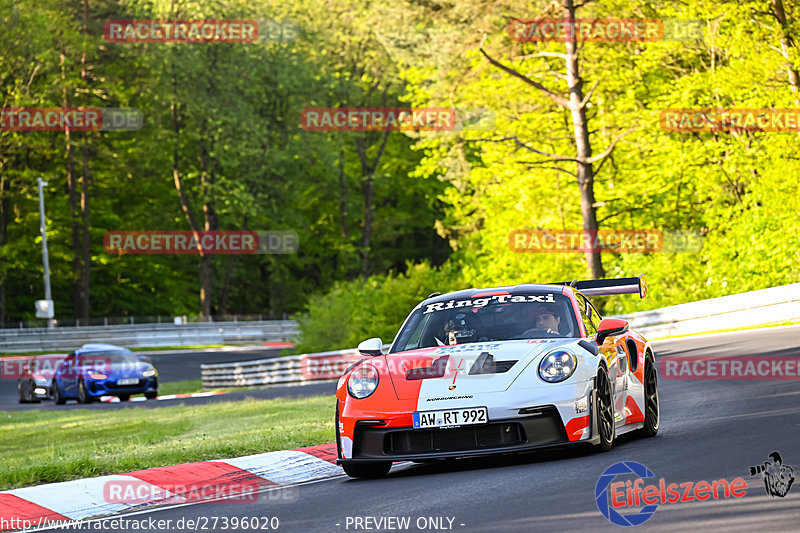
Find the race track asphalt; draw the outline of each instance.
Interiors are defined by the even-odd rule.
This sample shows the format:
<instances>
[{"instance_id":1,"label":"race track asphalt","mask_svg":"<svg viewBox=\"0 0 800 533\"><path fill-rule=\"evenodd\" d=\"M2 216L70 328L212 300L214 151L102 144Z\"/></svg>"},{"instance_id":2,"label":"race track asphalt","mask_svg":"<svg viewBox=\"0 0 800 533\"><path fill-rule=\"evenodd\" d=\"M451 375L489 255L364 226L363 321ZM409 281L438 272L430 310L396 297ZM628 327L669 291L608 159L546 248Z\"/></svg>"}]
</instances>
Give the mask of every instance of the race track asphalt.
<instances>
[{"instance_id":1,"label":"race track asphalt","mask_svg":"<svg viewBox=\"0 0 800 533\"><path fill-rule=\"evenodd\" d=\"M648 440L622 436L611 451L604 453L575 449L456 461L449 464L396 464L388 478L380 480L354 480L341 476L263 494L256 504L207 503L150 510L121 516L131 520L171 520L173 524L162 531L188 531L176 526L180 519L204 520L208 531L250 531L267 529L232 527L233 519L278 517L278 531L303 533L318 532L376 531L374 520L391 517L409 518L409 528L381 530L490 532L575 531L620 531L599 513L595 498L596 482L607 467L624 460L645 464L658 478L665 478L667 484L743 478L749 483L745 497L660 505L647 522L629 529L644 531L756 531L768 533L800 530L800 480L784 498L768 496L760 477L750 477L748 466L764 463L771 452L779 451L800 477L800 381L685 381L660 379L661 428L657 436ZM657 358L682 358L701 355L739 355L800 356L800 327L787 327L654 342ZM156 531L156 529L127 527L116 531Z\"/></svg>"}]
</instances>

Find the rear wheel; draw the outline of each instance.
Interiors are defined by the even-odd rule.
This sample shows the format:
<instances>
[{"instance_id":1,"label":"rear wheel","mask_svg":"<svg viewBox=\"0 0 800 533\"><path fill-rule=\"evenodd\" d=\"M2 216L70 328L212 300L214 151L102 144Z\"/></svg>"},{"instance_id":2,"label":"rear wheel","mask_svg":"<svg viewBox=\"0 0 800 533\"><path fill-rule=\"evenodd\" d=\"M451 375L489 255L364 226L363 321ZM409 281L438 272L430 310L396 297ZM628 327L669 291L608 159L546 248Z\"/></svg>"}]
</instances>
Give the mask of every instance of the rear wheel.
<instances>
[{"instance_id":1,"label":"rear wheel","mask_svg":"<svg viewBox=\"0 0 800 533\"><path fill-rule=\"evenodd\" d=\"M607 451L612 448L615 438L615 430L614 407L611 386L607 371L601 367L597 373L595 392L597 396L597 424L600 441L595 448L599 451Z\"/></svg>"},{"instance_id":2,"label":"rear wheel","mask_svg":"<svg viewBox=\"0 0 800 533\"><path fill-rule=\"evenodd\" d=\"M56 380L53 380L52 385L52 392L54 401L56 405L63 405L66 401L61 394Z\"/></svg>"},{"instance_id":3,"label":"rear wheel","mask_svg":"<svg viewBox=\"0 0 800 533\"><path fill-rule=\"evenodd\" d=\"M646 437L652 437L656 435L659 429L660 417L660 413L658 396L657 373L652 359L649 355L645 360L644 375L644 386L645 414L644 427L638 431L639 436Z\"/></svg>"},{"instance_id":4,"label":"rear wheel","mask_svg":"<svg viewBox=\"0 0 800 533\"><path fill-rule=\"evenodd\" d=\"M392 463L390 462L381 462L377 463L366 463L362 464L354 463L348 463L341 465L348 476L356 478L382 478L386 476L390 470Z\"/></svg>"}]
</instances>

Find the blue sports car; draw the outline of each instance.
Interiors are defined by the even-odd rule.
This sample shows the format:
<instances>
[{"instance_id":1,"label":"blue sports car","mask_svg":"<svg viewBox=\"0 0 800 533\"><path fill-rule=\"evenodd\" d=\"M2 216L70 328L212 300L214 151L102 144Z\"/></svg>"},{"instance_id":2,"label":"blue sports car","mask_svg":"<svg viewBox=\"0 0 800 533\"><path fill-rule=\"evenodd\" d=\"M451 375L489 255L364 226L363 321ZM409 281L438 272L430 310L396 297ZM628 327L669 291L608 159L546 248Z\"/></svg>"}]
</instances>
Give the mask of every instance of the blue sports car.
<instances>
[{"instance_id":1,"label":"blue sports car","mask_svg":"<svg viewBox=\"0 0 800 533\"><path fill-rule=\"evenodd\" d=\"M157 372L153 365L147 362L129 350L115 345L99 344L87 344L69 354L57 367L51 385L52 395L56 404L61 405L69 399L75 399L82 403L97 401L103 396L117 396L120 401L128 401L131 395L143 393L147 399L157 398Z\"/></svg>"}]
</instances>

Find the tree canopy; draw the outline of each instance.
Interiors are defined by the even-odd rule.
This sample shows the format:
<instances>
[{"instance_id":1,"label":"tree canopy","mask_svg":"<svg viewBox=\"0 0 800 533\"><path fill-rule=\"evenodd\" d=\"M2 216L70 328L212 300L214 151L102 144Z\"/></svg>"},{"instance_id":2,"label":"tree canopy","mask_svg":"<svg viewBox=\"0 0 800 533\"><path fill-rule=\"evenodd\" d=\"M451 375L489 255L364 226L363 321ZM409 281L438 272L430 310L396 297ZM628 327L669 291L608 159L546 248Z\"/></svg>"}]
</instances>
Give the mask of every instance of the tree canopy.
<instances>
[{"instance_id":1,"label":"tree canopy","mask_svg":"<svg viewBox=\"0 0 800 533\"><path fill-rule=\"evenodd\" d=\"M137 131L18 131L0 127L0 323L33 319L33 301L43 297L36 177L44 177L53 294L57 319L136 315L288 314L306 312L308 347L343 348L371 327L387 336L417 298L442 289L646 274L652 291L644 306L652 308L799 281L800 257L797 131L665 131L658 120L666 109L800 109L800 8L779 0L702 2L622 1L353 1L264 0L217 3L153 0L0 0L0 95L3 108L138 108L144 123ZM103 248L103 235L119 230L294 230L299 236L299 252L281 255L113 255ZM519 253L508 246L511 231L522 230L656 230L693 236L700 249L675 253ZM110 19L252 20L283 29L251 43L125 43L106 40L103 27ZM451 131L310 131L300 126L303 108L437 107L455 109L458 127ZM515 39L513 22L570 19L659 20L668 34L657 40ZM619 297L603 302L605 311L626 312L644 308L635 298Z\"/></svg>"}]
</instances>

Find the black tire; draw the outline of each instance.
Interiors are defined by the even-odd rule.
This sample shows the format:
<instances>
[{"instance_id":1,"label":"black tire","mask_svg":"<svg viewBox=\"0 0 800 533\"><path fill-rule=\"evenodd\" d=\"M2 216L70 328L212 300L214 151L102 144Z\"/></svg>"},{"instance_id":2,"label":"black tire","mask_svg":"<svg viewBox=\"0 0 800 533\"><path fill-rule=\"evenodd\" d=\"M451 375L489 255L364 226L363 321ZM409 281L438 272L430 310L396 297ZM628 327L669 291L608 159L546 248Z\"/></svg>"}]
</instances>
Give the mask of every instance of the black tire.
<instances>
[{"instance_id":1,"label":"black tire","mask_svg":"<svg viewBox=\"0 0 800 533\"><path fill-rule=\"evenodd\" d=\"M610 450L613 446L616 434L615 427L614 408L613 397L610 380L606 369L602 367L599 370L596 378L595 389L597 407L596 411L598 419L597 425L600 442L595 446L595 450L604 452Z\"/></svg>"},{"instance_id":2,"label":"black tire","mask_svg":"<svg viewBox=\"0 0 800 533\"><path fill-rule=\"evenodd\" d=\"M25 398L25 393L24 395L22 381L18 380L17 386L18 392L18 400L20 404L23 404L31 402L29 398Z\"/></svg>"},{"instance_id":3,"label":"black tire","mask_svg":"<svg viewBox=\"0 0 800 533\"><path fill-rule=\"evenodd\" d=\"M20 395L19 403L40 404L41 400L33 396L33 390L35 387L34 383L30 381L27 381L27 398L21 389L25 388L18 380L18 388Z\"/></svg>"},{"instance_id":4,"label":"black tire","mask_svg":"<svg viewBox=\"0 0 800 533\"><path fill-rule=\"evenodd\" d=\"M386 476L390 470L392 463L390 462L378 462L374 463L365 463L361 464L357 463L348 463L341 465L348 476L355 478L367 478L369 479L382 478Z\"/></svg>"},{"instance_id":5,"label":"black tire","mask_svg":"<svg viewBox=\"0 0 800 533\"><path fill-rule=\"evenodd\" d=\"M652 358L648 355L645 360L644 373L644 382L645 416L643 428L636 432L638 436L647 438L655 436L658 432L660 421L660 409L658 397L658 393L657 372Z\"/></svg>"},{"instance_id":6,"label":"black tire","mask_svg":"<svg viewBox=\"0 0 800 533\"><path fill-rule=\"evenodd\" d=\"M155 392L148 392L144 393L146 400L151 400L156 399L158 394L157 391Z\"/></svg>"},{"instance_id":7,"label":"black tire","mask_svg":"<svg viewBox=\"0 0 800 533\"><path fill-rule=\"evenodd\" d=\"M126 402L130 400L130 395L119 395L118 397L120 402Z\"/></svg>"},{"instance_id":8,"label":"black tire","mask_svg":"<svg viewBox=\"0 0 800 533\"><path fill-rule=\"evenodd\" d=\"M52 385L52 389L53 399L56 405L65 405L66 401L61 394L58 386L56 380L53 380Z\"/></svg>"},{"instance_id":9,"label":"black tire","mask_svg":"<svg viewBox=\"0 0 800 533\"><path fill-rule=\"evenodd\" d=\"M83 379L80 379L78 383L78 399L79 403L86 404L92 403L93 400L86 389L85 383Z\"/></svg>"}]
</instances>

